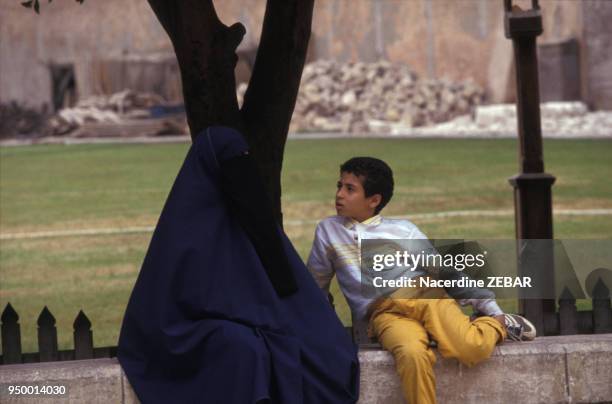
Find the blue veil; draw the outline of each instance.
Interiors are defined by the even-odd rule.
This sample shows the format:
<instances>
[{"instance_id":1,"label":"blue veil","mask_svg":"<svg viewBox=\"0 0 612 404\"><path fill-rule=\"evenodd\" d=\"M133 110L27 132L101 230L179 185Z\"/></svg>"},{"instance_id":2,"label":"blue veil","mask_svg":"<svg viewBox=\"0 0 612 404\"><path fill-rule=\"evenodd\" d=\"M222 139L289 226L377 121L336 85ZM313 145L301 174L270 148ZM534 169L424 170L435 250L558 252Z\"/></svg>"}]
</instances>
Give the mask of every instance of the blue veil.
<instances>
[{"instance_id":1,"label":"blue veil","mask_svg":"<svg viewBox=\"0 0 612 404\"><path fill-rule=\"evenodd\" d=\"M285 234L278 228L287 261L298 289L285 297L277 293L248 235L229 209L222 185L222 162L247 152L248 147L240 132L224 127L211 127L196 137L188 152L163 208L127 307L118 344L118 359L139 399L144 403L288 403L355 403L358 398L359 369L356 349L323 293L319 289Z\"/></svg>"}]
</instances>

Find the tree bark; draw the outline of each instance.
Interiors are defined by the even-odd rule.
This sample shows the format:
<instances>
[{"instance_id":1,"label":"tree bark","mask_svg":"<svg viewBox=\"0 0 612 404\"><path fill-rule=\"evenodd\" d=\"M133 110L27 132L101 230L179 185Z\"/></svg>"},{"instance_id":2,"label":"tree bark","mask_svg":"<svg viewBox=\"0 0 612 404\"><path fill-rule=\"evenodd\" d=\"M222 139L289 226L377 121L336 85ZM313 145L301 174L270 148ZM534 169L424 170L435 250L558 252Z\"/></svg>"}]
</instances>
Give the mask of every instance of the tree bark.
<instances>
[{"instance_id":1,"label":"tree bark","mask_svg":"<svg viewBox=\"0 0 612 404\"><path fill-rule=\"evenodd\" d=\"M238 108L234 70L237 61L236 50L246 31L242 24L238 23L228 27L218 19L212 0L148 0L157 17L171 39L180 68L185 106L192 139L205 128L212 125L221 125L235 128L245 135L251 148L251 153L262 175L277 218L282 222L281 203L281 173L284 150L290 121L294 109L306 56L311 29L314 0L268 0L256 59L242 108Z\"/></svg>"}]
</instances>

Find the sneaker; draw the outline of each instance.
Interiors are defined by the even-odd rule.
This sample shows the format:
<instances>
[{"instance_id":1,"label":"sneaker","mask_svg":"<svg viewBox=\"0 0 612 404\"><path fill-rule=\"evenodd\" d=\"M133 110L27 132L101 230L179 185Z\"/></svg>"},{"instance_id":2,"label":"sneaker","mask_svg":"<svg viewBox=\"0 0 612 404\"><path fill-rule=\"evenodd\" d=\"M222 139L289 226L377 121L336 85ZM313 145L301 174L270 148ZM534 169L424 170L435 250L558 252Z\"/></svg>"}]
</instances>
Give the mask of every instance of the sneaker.
<instances>
[{"instance_id":1,"label":"sneaker","mask_svg":"<svg viewBox=\"0 0 612 404\"><path fill-rule=\"evenodd\" d=\"M529 341L533 340L536 336L536 329L534 325L528 320L524 317L516 314L504 314L504 320L506 328L507 334L508 339L515 341Z\"/></svg>"}]
</instances>

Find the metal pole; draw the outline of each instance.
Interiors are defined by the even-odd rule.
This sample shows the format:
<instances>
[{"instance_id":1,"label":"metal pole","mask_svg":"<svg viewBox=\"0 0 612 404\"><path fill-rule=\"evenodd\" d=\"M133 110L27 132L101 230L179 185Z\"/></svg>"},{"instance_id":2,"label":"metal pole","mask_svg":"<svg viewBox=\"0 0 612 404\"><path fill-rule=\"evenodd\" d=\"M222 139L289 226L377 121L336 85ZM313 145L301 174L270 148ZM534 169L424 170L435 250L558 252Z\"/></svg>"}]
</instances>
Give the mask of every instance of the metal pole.
<instances>
[{"instance_id":1,"label":"metal pole","mask_svg":"<svg viewBox=\"0 0 612 404\"><path fill-rule=\"evenodd\" d=\"M510 178L509 182L514 188L515 221L519 267L519 275L525 275L526 268L534 269L533 263L528 262L531 258L523 255L527 239L553 239L551 187L556 177L544 172L544 167L540 115L540 105L536 37L543 32L541 12L537 1L532 0L532 9L524 10L512 5L512 0L504 0L505 14L505 36L512 40L515 58L517 95L517 107L520 173ZM533 322L540 334L545 334L545 319L549 313L555 314L555 299L542 299L542 293L531 298L519 298L519 311ZM537 273L529 273L536 276L536 281L541 287L546 284L547 296L554 296L554 257L551 249L538 249L538 264Z\"/></svg>"}]
</instances>

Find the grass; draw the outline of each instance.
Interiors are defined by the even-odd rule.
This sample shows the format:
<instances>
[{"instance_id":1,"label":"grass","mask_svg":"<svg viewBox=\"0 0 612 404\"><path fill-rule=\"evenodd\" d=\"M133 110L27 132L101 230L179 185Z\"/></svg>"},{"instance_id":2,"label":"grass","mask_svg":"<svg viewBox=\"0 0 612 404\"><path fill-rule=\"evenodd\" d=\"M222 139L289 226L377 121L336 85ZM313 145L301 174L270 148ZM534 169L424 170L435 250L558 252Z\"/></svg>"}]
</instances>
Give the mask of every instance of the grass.
<instances>
[{"instance_id":1,"label":"grass","mask_svg":"<svg viewBox=\"0 0 612 404\"><path fill-rule=\"evenodd\" d=\"M449 210L513 210L512 189L506 179L517 172L517 145L515 140L356 139L350 140L325 140L292 140L287 143L283 173L283 201L286 230L302 257L307 257L317 219L333 214L333 196L339 163L354 155L372 155L386 160L395 171L396 191L393 200L385 210L386 215L408 215ZM0 234L73 229L154 226L167 194L185 155L188 144L152 145L45 145L0 149ZM72 347L72 323L80 308L92 319L95 346L116 345L123 312L151 236L147 231L140 233L0 240L0 309L10 301L20 315L24 351L36 351L36 318L45 304L56 317L60 350ZM553 189L554 209L575 209L612 208L611 165L612 142L603 140L548 140L544 146L547 171L558 177ZM431 238L514 238L513 216L416 219L416 224ZM612 233L612 216L556 216L554 220L555 236L559 238L609 238ZM347 307L334 284L337 312L345 323L351 322Z\"/></svg>"}]
</instances>

